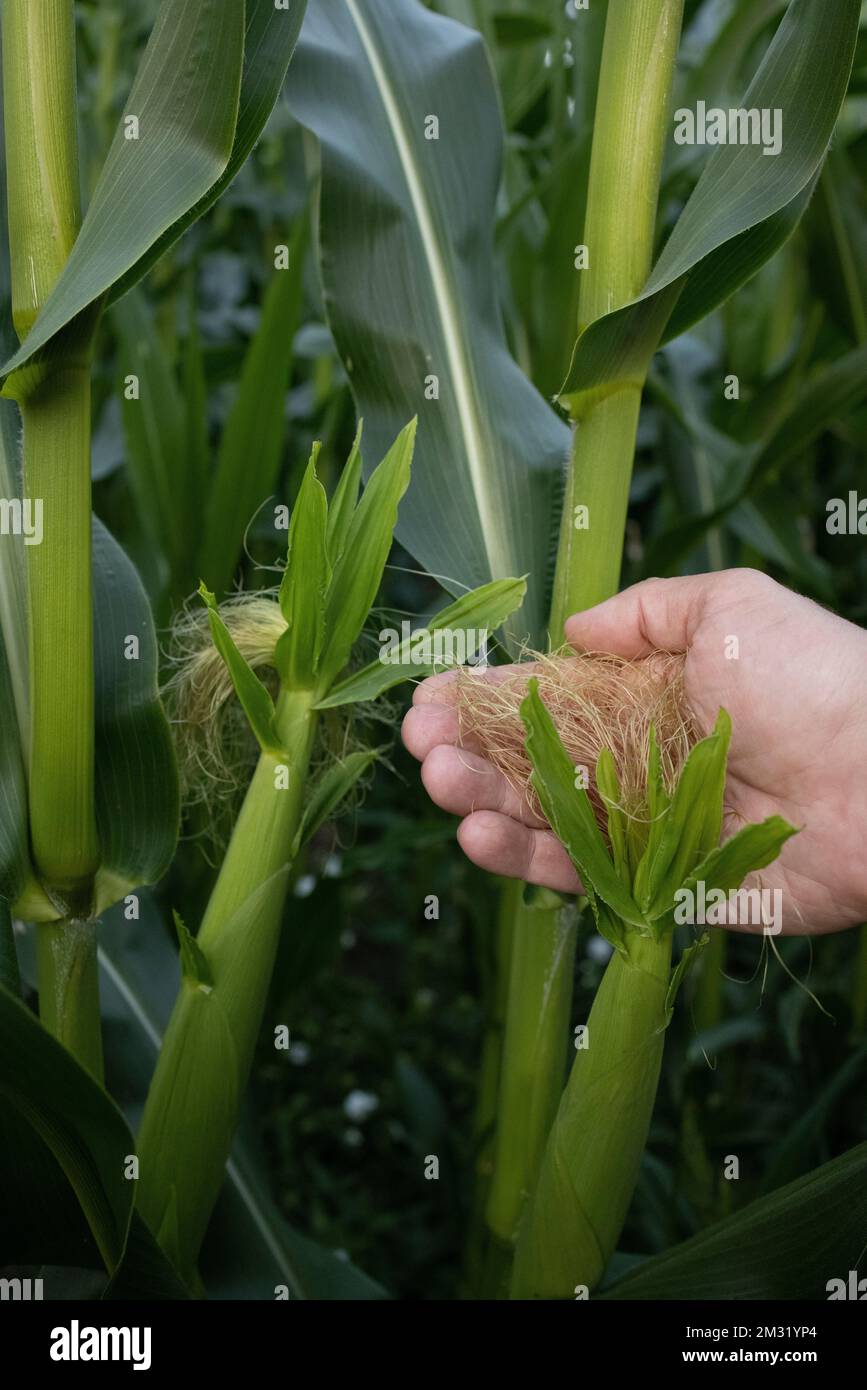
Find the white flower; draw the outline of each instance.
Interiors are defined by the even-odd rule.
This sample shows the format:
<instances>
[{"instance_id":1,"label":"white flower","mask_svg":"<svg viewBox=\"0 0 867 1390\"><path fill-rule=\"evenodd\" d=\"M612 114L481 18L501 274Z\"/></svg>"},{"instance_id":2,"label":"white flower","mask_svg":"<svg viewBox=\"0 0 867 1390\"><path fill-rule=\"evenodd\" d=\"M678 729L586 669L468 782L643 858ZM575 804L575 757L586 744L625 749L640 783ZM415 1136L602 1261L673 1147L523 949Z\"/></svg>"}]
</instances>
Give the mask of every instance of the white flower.
<instances>
[{"instance_id":1,"label":"white flower","mask_svg":"<svg viewBox=\"0 0 867 1390\"><path fill-rule=\"evenodd\" d=\"M359 1123L364 1121L379 1108L379 1100L377 1095L357 1089L350 1092L346 1097L343 1104L343 1109L348 1119Z\"/></svg>"}]
</instances>

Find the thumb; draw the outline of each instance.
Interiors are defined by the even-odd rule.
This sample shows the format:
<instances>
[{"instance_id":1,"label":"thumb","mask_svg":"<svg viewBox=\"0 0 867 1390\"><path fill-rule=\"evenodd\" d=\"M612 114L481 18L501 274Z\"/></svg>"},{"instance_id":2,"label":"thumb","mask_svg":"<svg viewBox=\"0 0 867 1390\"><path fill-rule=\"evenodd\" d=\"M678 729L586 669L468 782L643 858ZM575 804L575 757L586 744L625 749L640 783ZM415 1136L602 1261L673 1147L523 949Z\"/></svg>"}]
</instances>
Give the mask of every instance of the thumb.
<instances>
[{"instance_id":1,"label":"thumb","mask_svg":"<svg viewBox=\"0 0 867 1390\"><path fill-rule=\"evenodd\" d=\"M568 642L578 650L610 652L631 659L648 655L656 650L683 651L689 647L703 615L709 595L721 576L717 574L703 574L678 578L645 580L594 607L572 616L565 622L565 634Z\"/></svg>"}]
</instances>

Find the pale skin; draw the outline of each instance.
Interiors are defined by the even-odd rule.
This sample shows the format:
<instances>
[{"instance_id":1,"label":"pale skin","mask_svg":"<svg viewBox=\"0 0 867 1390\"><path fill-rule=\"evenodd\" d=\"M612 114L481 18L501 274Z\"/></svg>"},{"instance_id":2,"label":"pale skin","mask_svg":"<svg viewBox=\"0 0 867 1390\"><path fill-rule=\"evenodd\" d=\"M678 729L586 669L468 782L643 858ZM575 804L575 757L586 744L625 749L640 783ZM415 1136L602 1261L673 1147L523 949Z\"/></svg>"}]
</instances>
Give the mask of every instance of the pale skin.
<instances>
[{"instance_id":1,"label":"pale skin","mask_svg":"<svg viewBox=\"0 0 867 1390\"><path fill-rule=\"evenodd\" d=\"M761 886L783 891L783 931L792 934L819 934L845 929L867 919L867 633L754 570L738 569L683 578L647 580L566 621L565 637L576 649L611 652L633 660L658 650L686 652L685 682L687 696L703 733L711 731L721 705L732 715L733 733L727 770L725 839L741 825L778 813L801 830L784 847L779 860L761 872ZM582 888L563 846L498 772L460 738L450 673L421 682L403 724L404 745L420 761L423 783L435 804L462 818L456 835L466 855L483 869L571 894ZM487 679L495 679L510 668L490 668Z\"/></svg>"}]
</instances>

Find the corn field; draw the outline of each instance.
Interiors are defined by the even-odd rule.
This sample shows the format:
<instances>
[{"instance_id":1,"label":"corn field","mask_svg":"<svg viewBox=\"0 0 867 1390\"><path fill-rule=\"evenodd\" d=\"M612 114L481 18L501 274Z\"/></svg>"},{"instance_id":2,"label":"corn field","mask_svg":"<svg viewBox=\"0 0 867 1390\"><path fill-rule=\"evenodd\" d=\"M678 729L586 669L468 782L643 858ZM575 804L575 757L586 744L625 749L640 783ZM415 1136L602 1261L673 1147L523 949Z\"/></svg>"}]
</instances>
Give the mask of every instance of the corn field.
<instances>
[{"instance_id":1,"label":"corn field","mask_svg":"<svg viewBox=\"0 0 867 1390\"><path fill-rule=\"evenodd\" d=\"M855 0L3 0L0 429L0 1290L5 1298L100 1304L295 1300L817 1302L867 1297L867 730L862 697L867 669L867 14Z\"/></svg>"}]
</instances>

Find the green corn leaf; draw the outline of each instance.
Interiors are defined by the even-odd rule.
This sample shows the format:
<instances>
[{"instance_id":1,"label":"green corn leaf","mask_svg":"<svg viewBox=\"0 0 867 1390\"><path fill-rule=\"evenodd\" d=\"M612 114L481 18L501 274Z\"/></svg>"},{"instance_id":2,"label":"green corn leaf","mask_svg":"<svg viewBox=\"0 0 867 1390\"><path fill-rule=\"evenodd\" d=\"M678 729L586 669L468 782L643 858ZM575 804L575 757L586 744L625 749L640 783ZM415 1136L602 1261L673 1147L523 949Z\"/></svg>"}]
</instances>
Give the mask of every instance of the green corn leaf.
<instances>
[{"instance_id":1,"label":"green corn leaf","mask_svg":"<svg viewBox=\"0 0 867 1390\"><path fill-rule=\"evenodd\" d=\"M134 566L96 517L93 526L93 559L96 752L96 816L103 864L96 881L99 911L134 887L155 882L165 873L175 853L180 816L178 780L172 735L158 693L159 655L151 611Z\"/></svg>"},{"instance_id":2,"label":"green corn leaf","mask_svg":"<svg viewBox=\"0 0 867 1390\"><path fill-rule=\"evenodd\" d=\"M288 268L274 271L263 302L261 321L245 355L237 393L221 438L215 474L209 486L199 570L208 575L216 593L223 593L229 586L241 553L244 532L257 511L273 492L278 479L286 432L285 403L292 368L294 339L301 317L304 261L307 241L308 217L299 217L289 247Z\"/></svg>"},{"instance_id":3,"label":"green corn leaf","mask_svg":"<svg viewBox=\"0 0 867 1390\"><path fill-rule=\"evenodd\" d=\"M413 419L401 432L378 467L371 476L347 530L344 551L334 570L326 607L325 639L318 684L324 694L346 663L376 596L390 549L400 501L408 485L417 424Z\"/></svg>"},{"instance_id":4,"label":"green corn leaf","mask_svg":"<svg viewBox=\"0 0 867 1390\"><path fill-rule=\"evenodd\" d=\"M320 709L375 699L385 691L407 679L418 680L451 663L424 660L425 635L447 630L455 636L465 634L466 659L474 657L479 649L481 633L495 631L522 605L527 583L522 579L505 579L492 582L462 597L438 612L426 627L418 629L411 636L409 643L411 653L414 640L419 640L420 659L406 661L376 660L332 687L327 695L315 707Z\"/></svg>"},{"instance_id":5,"label":"green corn leaf","mask_svg":"<svg viewBox=\"0 0 867 1390\"><path fill-rule=\"evenodd\" d=\"M293 689L309 689L314 685L325 633L325 601L331 576L326 537L328 507L325 491L318 479L315 466L320 446L316 443L300 487L291 518L288 543L288 560L279 593L280 608L289 627L277 642L276 663L282 678Z\"/></svg>"},{"instance_id":6,"label":"green corn leaf","mask_svg":"<svg viewBox=\"0 0 867 1390\"><path fill-rule=\"evenodd\" d=\"M32 361L59 331L108 293L114 298L125 292L219 195L249 154L279 93L303 17L305 0L297 0L289 10L277 10L272 0L247 0L246 6L221 0L164 0L123 112L138 117L139 139L127 138L127 126L122 119L104 164L80 232L64 270L27 339L1 371L4 377Z\"/></svg>"},{"instance_id":7,"label":"green corn leaf","mask_svg":"<svg viewBox=\"0 0 867 1390\"><path fill-rule=\"evenodd\" d=\"M783 143L778 156L766 156L760 144L721 145L714 150L642 293L634 302L589 324L578 340L563 393L577 414L582 412L585 392L611 391L646 366L670 319L666 337L673 337L729 297L786 239L803 210L818 177L846 89L858 27L861 0L792 0L753 80L740 103L743 108L782 110Z\"/></svg>"},{"instance_id":8,"label":"green corn leaf","mask_svg":"<svg viewBox=\"0 0 867 1390\"><path fill-rule=\"evenodd\" d=\"M269 692L238 650L225 624L219 614L214 594L201 583L199 591L207 606L210 627L213 641L229 672L237 695L253 731L263 751L279 752L280 740L275 728L275 707Z\"/></svg>"},{"instance_id":9,"label":"green corn leaf","mask_svg":"<svg viewBox=\"0 0 867 1390\"><path fill-rule=\"evenodd\" d=\"M243 166L262 132L280 93L304 17L307 0L291 0L287 8L279 8L270 0L245 0L245 29L243 43L243 64L233 142L229 159L222 173L197 202L175 221L148 251L112 289L111 299L117 299L136 281L177 241L184 231L216 202Z\"/></svg>"},{"instance_id":10,"label":"green corn leaf","mask_svg":"<svg viewBox=\"0 0 867 1390\"><path fill-rule=\"evenodd\" d=\"M0 987L0 1110L8 1107L43 1141L59 1164L74 1191L107 1270L113 1273L123 1255L135 1194L135 1185L124 1177L125 1159L135 1151L132 1136L123 1118L111 1099L46 1030L23 1004L5 989ZM2 1202L15 1208L17 1183L14 1152L4 1153Z\"/></svg>"},{"instance_id":11,"label":"green corn leaf","mask_svg":"<svg viewBox=\"0 0 867 1390\"><path fill-rule=\"evenodd\" d=\"M864 1232L867 1227L867 1143L862 1143L798 1180L749 1204L736 1214L701 1231L687 1241L644 1262L597 1297L614 1300L827 1300L832 1277L846 1282L849 1270L857 1270L864 1256Z\"/></svg>"},{"instance_id":12,"label":"green corn leaf","mask_svg":"<svg viewBox=\"0 0 867 1390\"><path fill-rule=\"evenodd\" d=\"M648 847L640 865L643 889L640 901L643 910L652 918L659 916L672 904L674 893L694 867L718 842L721 823L727 752L731 733L731 721L725 711L721 710L713 733L693 747L682 770L669 807L661 823L661 832Z\"/></svg>"},{"instance_id":13,"label":"green corn leaf","mask_svg":"<svg viewBox=\"0 0 867 1390\"><path fill-rule=\"evenodd\" d=\"M586 790L576 784L575 771L538 692L538 681L530 679L528 693L521 705L521 716L527 732L526 747L534 769L532 780L546 818L572 859L585 890L599 896L624 922L645 926L641 912L615 870Z\"/></svg>"},{"instance_id":14,"label":"green corn leaf","mask_svg":"<svg viewBox=\"0 0 867 1390\"><path fill-rule=\"evenodd\" d=\"M173 919L178 939L182 975L189 983L203 987L207 990L213 988L213 975L206 956L195 938L189 931L179 913L173 909Z\"/></svg>"},{"instance_id":15,"label":"green corn leaf","mask_svg":"<svg viewBox=\"0 0 867 1390\"><path fill-rule=\"evenodd\" d=\"M207 1061L212 1084L163 1090L158 1107L149 1106L139 1137L141 1172L137 1195L137 1208L181 1277L188 1281L193 1275L191 1251L197 1250L221 1181L223 1167L236 1123L241 1088L244 1083L233 1030L225 1012L219 987L205 989L185 976L182 993L167 1029L164 1046L177 1056L192 1048ZM190 1182L188 1170L196 1166L198 1147L191 1136L206 1131L213 1149L207 1177L203 1171L194 1187ZM173 1164L156 1173L146 1167L149 1158L169 1141L173 1146Z\"/></svg>"},{"instance_id":16,"label":"green corn leaf","mask_svg":"<svg viewBox=\"0 0 867 1390\"><path fill-rule=\"evenodd\" d=\"M186 465L184 474L188 495L196 505L207 492L211 459L208 432L207 405L207 386L201 340L198 324L196 296L198 280L194 272L189 276L187 311L187 333L184 346L181 379L186 413Z\"/></svg>"},{"instance_id":17,"label":"green corn leaf","mask_svg":"<svg viewBox=\"0 0 867 1390\"><path fill-rule=\"evenodd\" d=\"M15 996L20 995L20 980L11 914L8 900L0 896L0 985Z\"/></svg>"},{"instance_id":18,"label":"green corn leaf","mask_svg":"<svg viewBox=\"0 0 867 1390\"><path fill-rule=\"evenodd\" d=\"M361 444L363 421L359 420L352 448L329 505L328 512L327 542L329 558L333 569L343 555L352 519L358 500L358 494L361 476Z\"/></svg>"},{"instance_id":19,"label":"green corn leaf","mask_svg":"<svg viewBox=\"0 0 867 1390\"><path fill-rule=\"evenodd\" d=\"M376 760L376 750L359 750L348 755L343 759L329 767L319 778L309 794L303 815L291 849L290 858L294 859L303 847L330 817L360 778Z\"/></svg>"},{"instance_id":20,"label":"green corn leaf","mask_svg":"<svg viewBox=\"0 0 867 1390\"><path fill-rule=\"evenodd\" d=\"M243 55L244 12L242 5L225 5L219 0L186 0L180 5L164 0L123 112L138 120L138 138L131 138L122 118L108 153L82 226L66 265L25 342L1 370L4 376L21 368L80 313L97 302L144 258L158 240L206 194L226 168L234 140ZM172 177L165 177L170 163Z\"/></svg>"},{"instance_id":21,"label":"green corn leaf","mask_svg":"<svg viewBox=\"0 0 867 1390\"><path fill-rule=\"evenodd\" d=\"M192 1296L175 1272L137 1211L133 1211L126 1247L120 1264L101 1294L101 1298L106 1301L142 1302L187 1300Z\"/></svg>"},{"instance_id":22,"label":"green corn leaf","mask_svg":"<svg viewBox=\"0 0 867 1390\"><path fill-rule=\"evenodd\" d=\"M608 748L601 750L596 767L596 782L599 792L607 806L608 835L615 868L618 874L630 891L632 886L627 849L627 824L625 815L620 805L620 787L614 757Z\"/></svg>"},{"instance_id":23,"label":"green corn leaf","mask_svg":"<svg viewBox=\"0 0 867 1390\"><path fill-rule=\"evenodd\" d=\"M707 891L715 889L725 892L739 887L748 874L764 868L776 859L786 841L799 831L780 816L774 815L762 822L744 826L721 846L714 849L698 865L685 881L683 889L693 892L698 882L704 882Z\"/></svg>"},{"instance_id":24,"label":"green corn leaf","mask_svg":"<svg viewBox=\"0 0 867 1390\"><path fill-rule=\"evenodd\" d=\"M286 89L290 109L318 138L321 150L320 263L331 327L365 425L368 458L380 457L404 420L418 413L418 460L397 529L398 540L454 593L512 575L530 575L526 607L508 624L511 637L543 643L547 617L545 584L552 536L552 518L569 443L568 429L526 379L507 350L499 311L492 242L503 138L498 99L485 46L476 33L411 0L349 0L345 3L310 5ZM439 139L426 138L426 118L435 112L439 120Z\"/></svg>"},{"instance_id":25,"label":"green corn leaf","mask_svg":"<svg viewBox=\"0 0 867 1390\"><path fill-rule=\"evenodd\" d=\"M187 481L188 431L185 407L166 346L157 331L145 294L135 287L112 312L110 318L118 340L118 382L127 459L127 476L147 540L155 556L163 555L173 575L177 575L176 593L185 592L184 577L195 572L190 563L190 525L196 500L188 495ZM138 377L137 399L129 397L124 380L131 375Z\"/></svg>"}]
</instances>

